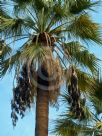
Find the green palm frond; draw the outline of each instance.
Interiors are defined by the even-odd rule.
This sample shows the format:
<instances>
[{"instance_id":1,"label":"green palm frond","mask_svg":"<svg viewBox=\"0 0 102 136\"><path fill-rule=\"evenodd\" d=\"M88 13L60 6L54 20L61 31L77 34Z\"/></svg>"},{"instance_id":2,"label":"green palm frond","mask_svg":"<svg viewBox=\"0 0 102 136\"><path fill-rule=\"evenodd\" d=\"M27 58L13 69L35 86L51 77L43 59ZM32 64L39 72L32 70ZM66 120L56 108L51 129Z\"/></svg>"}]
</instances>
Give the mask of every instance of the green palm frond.
<instances>
[{"instance_id":1,"label":"green palm frond","mask_svg":"<svg viewBox=\"0 0 102 136\"><path fill-rule=\"evenodd\" d=\"M46 61L47 58L51 52L50 48L44 48L40 46L37 44L37 45L33 43L29 44L27 44L22 46L15 54L4 60L3 61L1 65L1 71L2 71L0 76L4 76L7 71L11 71L13 67L14 69L14 67L16 68L21 66L26 62L27 62L29 67L30 67L30 65L35 61L36 63L39 59L39 63L44 62L42 61Z\"/></svg>"},{"instance_id":2,"label":"green palm frond","mask_svg":"<svg viewBox=\"0 0 102 136\"><path fill-rule=\"evenodd\" d=\"M102 122L97 122L96 125L96 129L97 127L100 131L101 129L101 134L102 132Z\"/></svg>"},{"instance_id":3,"label":"green palm frond","mask_svg":"<svg viewBox=\"0 0 102 136\"><path fill-rule=\"evenodd\" d=\"M15 65L15 67L20 64L20 62L19 58L21 53L19 51L10 57L2 61L2 63L0 65L1 68L0 77L3 77L6 73L8 70L10 72Z\"/></svg>"},{"instance_id":4,"label":"green palm frond","mask_svg":"<svg viewBox=\"0 0 102 136\"><path fill-rule=\"evenodd\" d=\"M99 67L99 60L95 55L91 53L87 50L85 50L78 53L80 54L77 54L76 59L78 61L79 65L88 67L91 71L92 72L96 72L98 67Z\"/></svg>"},{"instance_id":5,"label":"green palm frond","mask_svg":"<svg viewBox=\"0 0 102 136\"><path fill-rule=\"evenodd\" d=\"M92 103L96 110L98 114L102 113L102 81L98 81L97 83L98 85L94 92L93 93L90 97L90 99L92 102Z\"/></svg>"},{"instance_id":6,"label":"green palm frond","mask_svg":"<svg viewBox=\"0 0 102 136\"><path fill-rule=\"evenodd\" d=\"M10 15L7 14L7 9L3 8L2 6L3 6L1 2L0 4L0 16L4 15L2 16L6 17Z\"/></svg>"},{"instance_id":7,"label":"green palm frond","mask_svg":"<svg viewBox=\"0 0 102 136\"><path fill-rule=\"evenodd\" d=\"M31 4L32 0L14 0L12 1L16 3L14 7L14 9L16 12L22 9L23 10L28 6Z\"/></svg>"},{"instance_id":8,"label":"green palm frond","mask_svg":"<svg viewBox=\"0 0 102 136\"><path fill-rule=\"evenodd\" d=\"M11 53L12 50L11 47L10 47L7 45L6 44L2 39L0 42L0 55L2 59L4 58Z\"/></svg>"},{"instance_id":9,"label":"green palm frond","mask_svg":"<svg viewBox=\"0 0 102 136\"><path fill-rule=\"evenodd\" d=\"M82 13L87 10L93 10L93 7L99 4L101 2L99 1L95 2L88 0L78 0L74 1L72 4L71 3L69 8L71 13L74 14L78 14L82 12Z\"/></svg>"},{"instance_id":10,"label":"green palm frond","mask_svg":"<svg viewBox=\"0 0 102 136\"><path fill-rule=\"evenodd\" d=\"M102 42L100 32L100 28L99 24L95 23L91 20L90 16L86 14L82 14L84 15L80 15L79 17L76 17L68 27L68 30L71 35L77 38L80 38L85 41L90 40L88 41L93 41L98 44L101 44Z\"/></svg>"},{"instance_id":11,"label":"green palm frond","mask_svg":"<svg viewBox=\"0 0 102 136\"><path fill-rule=\"evenodd\" d=\"M90 107L84 106L84 108L83 106L84 116L82 120L83 121L87 122L93 119L93 117L91 112L89 108Z\"/></svg>"},{"instance_id":12,"label":"green palm frond","mask_svg":"<svg viewBox=\"0 0 102 136\"><path fill-rule=\"evenodd\" d=\"M54 131L55 135L60 136L71 136L72 133L74 135L72 136L77 136L78 132L79 129L80 131L80 126L77 125L77 124L70 120L66 118L65 119L61 119L56 121L55 124L56 124L55 129Z\"/></svg>"},{"instance_id":13,"label":"green palm frond","mask_svg":"<svg viewBox=\"0 0 102 136\"><path fill-rule=\"evenodd\" d=\"M64 5L59 2L58 2L54 5L53 9L54 15L55 13L55 17L58 21L59 20L63 18L67 17L68 10L67 12L66 8L65 5Z\"/></svg>"},{"instance_id":14,"label":"green palm frond","mask_svg":"<svg viewBox=\"0 0 102 136\"><path fill-rule=\"evenodd\" d=\"M40 11L39 12L37 15L37 26L39 33L44 33L42 32L46 31L46 29L49 17L48 18L49 14L45 14L44 11L45 13L44 9L45 10L44 8Z\"/></svg>"},{"instance_id":15,"label":"green palm frond","mask_svg":"<svg viewBox=\"0 0 102 136\"><path fill-rule=\"evenodd\" d=\"M42 0L34 0L34 2L33 7L37 9L36 10L40 11L41 10L44 8L46 12L47 12L50 5L49 6L50 2L49 4L50 1Z\"/></svg>"},{"instance_id":16,"label":"green palm frond","mask_svg":"<svg viewBox=\"0 0 102 136\"><path fill-rule=\"evenodd\" d=\"M98 114L102 113L102 100L100 100L93 96L91 96L91 100L94 107L97 113Z\"/></svg>"},{"instance_id":17,"label":"green palm frond","mask_svg":"<svg viewBox=\"0 0 102 136\"><path fill-rule=\"evenodd\" d=\"M2 39L0 42L0 76L1 78L2 70L2 64L6 57L7 58L9 55L10 57L10 54L12 50L7 44L6 46L6 44Z\"/></svg>"},{"instance_id":18,"label":"green palm frond","mask_svg":"<svg viewBox=\"0 0 102 136\"><path fill-rule=\"evenodd\" d=\"M5 59L10 56L10 54L12 50L7 44L6 46L6 44L2 39L0 42L0 78L2 74L2 65Z\"/></svg>"},{"instance_id":19,"label":"green palm frond","mask_svg":"<svg viewBox=\"0 0 102 136\"><path fill-rule=\"evenodd\" d=\"M96 72L99 64L98 65L99 60L96 56L88 51L84 46L80 45L80 43L78 42L68 42L70 43L66 43L64 47L65 47L65 53L69 55L67 56L70 56L72 62L75 62L77 65L77 62L80 66L84 67L88 67L91 71L92 72Z\"/></svg>"},{"instance_id":20,"label":"green palm frond","mask_svg":"<svg viewBox=\"0 0 102 136\"><path fill-rule=\"evenodd\" d=\"M78 78L78 84L81 91L86 91L87 93L87 91L91 92L95 91L95 90L97 87L98 86L96 81L95 81L94 77L89 74L78 69L76 69L77 74Z\"/></svg>"},{"instance_id":21,"label":"green palm frond","mask_svg":"<svg viewBox=\"0 0 102 136\"><path fill-rule=\"evenodd\" d=\"M24 48L21 48L22 50L21 58L22 60L25 59L25 58L30 60L31 61L35 59L42 60L43 60L45 53L46 52L44 48L38 45L32 44L31 44L26 47L24 45Z\"/></svg>"},{"instance_id":22,"label":"green palm frond","mask_svg":"<svg viewBox=\"0 0 102 136\"><path fill-rule=\"evenodd\" d=\"M75 70L77 74L78 80L78 84L80 91L88 93L87 92L93 93L91 92L93 92L97 89L98 85L94 77L90 74L79 69L80 68L75 67ZM68 82L69 82L69 73L68 75L69 70L68 73L66 70L65 75L65 76Z\"/></svg>"},{"instance_id":23,"label":"green palm frond","mask_svg":"<svg viewBox=\"0 0 102 136\"><path fill-rule=\"evenodd\" d=\"M9 18L7 18L0 16L1 23L0 28L0 32L4 34L5 37L12 35L12 36L21 35L22 35L23 32L25 32L25 29L26 31L29 26L28 24L28 26L26 25L27 21L25 24L24 19L18 18L11 18L9 15Z\"/></svg>"},{"instance_id":24,"label":"green palm frond","mask_svg":"<svg viewBox=\"0 0 102 136\"><path fill-rule=\"evenodd\" d=\"M68 93L69 92L64 92L66 93L62 94L62 100L66 105L66 110L63 116L66 116L68 118L69 116L70 119L79 120L80 124L82 122L87 122L93 119L93 116L91 112L89 107L87 106L85 102L86 102L86 98L80 98L80 107L81 107L83 111L82 116L78 115L80 114L76 115L76 112L78 111L74 111L73 113L74 107L71 107L70 102L70 97Z\"/></svg>"},{"instance_id":25,"label":"green palm frond","mask_svg":"<svg viewBox=\"0 0 102 136\"><path fill-rule=\"evenodd\" d=\"M77 123L73 121L69 118L67 117L63 117L65 118L59 119L55 122L55 128L53 132L54 132L56 136L72 136L73 133L73 136L78 136L80 134L84 135L87 134L91 133L92 134L94 129L91 128L86 126L86 125L77 124Z\"/></svg>"},{"instance_id":26,"label":"green palm frond","mask_svg":"<svg viewBox=\"0 0 102 136\"><path fill-rule=\"evenodd\" d=\"M97 99L102 100L102 81L100 80L101 81L97 81L98 85L97 89L95 90L95 94L94 94L96 98L99 98Z\"/></svg>"},{"instance_id":27,"label":"green palm frond","mask_svg":"<svg viewBox=\"0 0 102 136\"><path fill-rule=\"evenodd\" d=\"M82 97L81 100L81 107L82 107L84 112L84 116L82 120L78 121L78 117L77 119L74 114L72 114L71 110L70 112L69 97L68 92L65 92L63 96L62 94L62 99L67 106L66 105L66 109L62 115L56 120L54 126L55 124L54 130L52 132L57 136L71 136L72 134L76 136L83 135L90 135L90 136L94 133L92 132L95 132L95 134L101 133L102 132L98 129L95 129L96 126L93 123L92 127L90 123L90 125L87 125L88 121L92 121L92 120L94 117L91 111L90 107L88 107L85 103L85 101L84 103Z\"/></svg>"},{"instance_id":28,"label":"green palm frond","mask_svg":"<svg viewBox=\"0 0 102 136\"><path fill-rule=\"evenodd\" d=\"M50 4L49 1L41 0L25 0L27 1L23 0L14 0L15 4L16 3L14 7L14 13L16 14L20 14L18 13L23 12L23 14L25 10L25 13L30 6L30 8L33 7L33 11L35 11L35 10L39 12L41 10L44 8L47 12L48 11L49 5Z\"/></svg>"}]
</instances>

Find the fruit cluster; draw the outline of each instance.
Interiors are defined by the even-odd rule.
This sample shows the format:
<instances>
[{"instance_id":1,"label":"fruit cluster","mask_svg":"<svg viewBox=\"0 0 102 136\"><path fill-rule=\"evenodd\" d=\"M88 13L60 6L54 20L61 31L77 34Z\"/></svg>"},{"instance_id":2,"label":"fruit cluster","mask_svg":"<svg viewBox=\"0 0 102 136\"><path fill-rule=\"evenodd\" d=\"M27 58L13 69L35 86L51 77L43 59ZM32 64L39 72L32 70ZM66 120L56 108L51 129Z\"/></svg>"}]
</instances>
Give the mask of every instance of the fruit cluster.
<instances>
[{"instance_id":1,"label":"fruit cluster","mask_svg":"<svg viewBox=\"0 0 102 136\"><path fill-rule=\"evenodd\" d=\"M24 114L26 109L31 107L31 103L33 102L34 96L32 93L33 93L31 86L29 82L29 80L27 71L27 67L25 64L22 68L22 70L20 74L20 77L17 78L17 85L13 90L13 98L11 102L11 110L12 108L11 116L13 124L14 127L16 124L16 122L18 119L17 113L18 114L21 116L22 119L24 116Z\"/></svg>"},{"instance_id":2,"label":"fruit cluster","mask_svg":"<svg viewBox=\"0 0 102 136\"><path fill-rule=\"evenodd\" d=\"M74 118L83 119L84 117L84 112L80 102L80 90L78 88L78 80L76 75L72 74L71 79L71 83L68 87L68 91L69 95L68 101L70 105L70 109L71 113L76 117Z\"/></svg>"}]
</instances>

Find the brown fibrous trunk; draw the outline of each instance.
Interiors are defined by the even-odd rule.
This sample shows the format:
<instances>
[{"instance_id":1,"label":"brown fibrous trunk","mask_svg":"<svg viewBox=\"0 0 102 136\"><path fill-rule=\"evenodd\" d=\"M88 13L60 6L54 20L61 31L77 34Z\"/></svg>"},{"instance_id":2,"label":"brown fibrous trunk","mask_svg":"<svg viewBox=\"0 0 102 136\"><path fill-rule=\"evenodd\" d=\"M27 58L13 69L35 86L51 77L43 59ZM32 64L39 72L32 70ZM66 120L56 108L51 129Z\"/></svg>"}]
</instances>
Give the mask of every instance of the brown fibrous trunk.
<instances>
[{"instance_id":1,"label":"brown fibrous trunk","mask_svg":"<svg viewBox=\"0 0 102 136\"><path fill-rule=\"evenodd\" d=\"M48 136L48 125L49 109L49 92L46 88L45 91L43 87L43 89L39 87L39 84L45 86L47 88L49 85L48 81L43 80L39 75L38 78L38 86L37 90L36 105L36 121L35 132L35 136ZM46 76L47 76L49 75L45 72L47 71L42 71L42 73Z\"/></svg>"}]
</instances>

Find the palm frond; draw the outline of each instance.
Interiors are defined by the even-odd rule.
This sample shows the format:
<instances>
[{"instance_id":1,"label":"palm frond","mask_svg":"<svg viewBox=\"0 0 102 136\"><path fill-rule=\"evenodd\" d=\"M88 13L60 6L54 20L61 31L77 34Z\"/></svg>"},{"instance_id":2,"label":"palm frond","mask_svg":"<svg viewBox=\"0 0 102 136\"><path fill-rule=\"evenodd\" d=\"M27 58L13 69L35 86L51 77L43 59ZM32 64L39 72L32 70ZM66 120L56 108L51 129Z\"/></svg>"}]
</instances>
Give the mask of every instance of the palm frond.
<instances>
[{"instance_id":1,"label":"palm frond","mask_svg":"<svg viewBox=\"0 0 102 136\"><path fill-rule=\"evenodd\" d=\"M11 71L13 67L17 65L18 63L19 65L19 58L21 53L19 51L10 57L2 61L2 63L0 65L1 68L0 77L3 77L6 73L7 71Z\"/></svg>"},{"instance_id":2,"label":"palm frond","mask_svg":"<svg viewBox=\"0 0 102 136\"><path fill-rule=\"evenodd\" d=\"M24 0L26 1L22 0L12 0L14 3L14 12L15 14L19 14L19 12L23 11L24 12L29 5L34 1L30 0Z\"/></svg>"},{"instance_id":3,"label":"palm frond","mask_svg":"<svg viewBox=\"0 0 102 136\"><path fill-rule=\"evenodd\" d=\"M53 132L56 136L71 136L73 133L73 136L78 136L80 134L84 135L88 133L91 133L92 134L94 129L91 128L86 126L86 125L77 124L77 123L73 121L69 118L67 117L63 117L65 118L59 119L55 122L55 128Z\"/></svg>"},{"instance_id":4,"label":"palm frond","mask_svg":"<svg viewBox=\"0 0 102 136\"><path fill-rule=\"evenodd\" d=\"M97 122L96 125L96 129L97 127L100 131L101 129L101 134L102 132L102 122Z\"/></svg>"},{"instance_id":5,"label":"palm frond","mask_svg":"<svg viewBox=\"0 0 102 136\"><path fill-rule=\"evenodd\" d=\"M8 18L1 16L0 17L1 22L0 27L0 31L5 37L14 36L16 37L16 35L20 35L24 34L27 29L29 34L29 28L31 25L30 24L27 26L28 23L26 23L28 22L23 19L19 18L13 18L9 16L6 17Z\"/></svg>"},{"instance_id":6,"label":"palm frond","mask_svg":"<svg viewBox=\"0 0 102 136\"><path fill-rule=\"evenodd\" d=\"M95 94L94 94L96 98L99 98L97 99L102 100L102 81L100 80L101 81L97 81L98 86L96 90L95 89Z\"/></svg>"},{"instance_id":7,"label":"palm frond","mask_svg":"<svg viewBox=\"0 0 102 136\"><path fill-rule=\"evenodd\" d=\"M67 106L67 108L63 114L59 116L59 117L54 123L55 127L53 131L52 129L52 133L53 133L58 136L71 136L73 132L73 135L77 136L80 135L92 135L94 131L96 135L97 134L102 132L99 129L95 129L96 126L94 125L90 126L92 125L87 125L88 121L92 120L94 118L92 112L91 114L90 108L86 106L85 101L84 103L82 97L81 100L81 108L82 106L84 113L84 115L83 120L82 118L79 122L78 120L79 119L75 117L74 113L73 113L70 111L69 96L67 91L66 94L65 92L63 96L62 94L62 99L65 103ZM100 123L99 126L101 125ZM98 124L97 127L98 128Z\"/></svg>"},{"instance_id":8,"label":"palm frond","mask_svg":"<svg viewBox=\"0 0 102 136\"><path fill-rule=\"evenodd\" d=\"M79 64L80 66L88 68L90 70L92 71L90 72L96 72L99 66L99 60L95 55L91 53L82 45L81 46L79 42L70 42L68 43L67 43L64 45L65 49L65 53L69 55L67 56L70 56L72 62L74 63L75 61L75 64Z\"/></svg>"},{"instance_id":9,"label":"palm frond","mask_svg":"<svg viewBox=\"0 0 102 136\"><path fill-rule=\"evenodd\" d=\"M80 97L78 101L80 101L80 106L81 110L79 109L75 109L75 108L71 103L71 99L73 98L71 98L69 93L67 92L65 92L62 96L62 100L66 105L66 110L64 114L62 115L68 117L71 119L79 121L80 123L83 122L87 122L93 119L93 116L90 110L90 109L86 104L86 98L82 98Z\"/></svg>"},{"instance_id":10,"label":"palm frond","mask_svg":"<svg viewBox=\"0 0 102 136\"><path fill-rule=\"evenodd\" d=\"M98 114L102 113L102 82L101 81L97 81L97 85L98 83L97 87L93 93L90 97L90 99Z\"/></svg>"},{"instance_id":11,"label":"palm frond","mask_svg":"<svg viewBox=\"0 0 102 136\"><path fill-rule=\"evenodd\" d=\"M40 12L36 15L37 17L37 27L39 31L39 33L42 33L46 31L46 27L48 22L49 17L47 16L50 14L46 14L44 13L45 11L44 7L41 11L38 11Z\"/></svg>"},{"instance_id":12,"label":"palm frond","mask_svg":"<svg viewBox=\"0 0 102 136\"><path fill-rule=\"evenodd\" d=\"M0 55L2 59L4 58L11 53L12 49L7 45L6 44L2 39L0 42Z\"/></svg>"},{"instance_id":13,"label":"palm frond","mask_svg":"<svg viewBox=\"0 0 102 136\"><path fill-rule=\"evenodd\" d=\"M78 69L76 69L77 74L78 78L78 84L81 91L86 91L87 93L87 91L91 92L95 91L95 90L97 87L98 86L97 83L92 75L89 74Z\"/></svg>"},{"instance_id":14,"label":"palm frond","mask_svg":"<svg viewBox=\"0 0 102 136\"><path fill-rule=\"evenodd\" d=\"M3 6L2 2L0 2L0 16L8 17L9 16L7 12L9 11L5 8Z\"/></svg>"},{"instance_id":15,"label":"palm frond","mask_svg":"<svg viewBox=\"0 0 102 136\"><path fill-rule=\"evenodd\" d=\"M15 14L19 14L20 12L24 12L23 13L27 11L27 7L28 9L29 7L35 9L32 11L36 11L34 10L38 11L38 12L44 8L47 12L48 11L49 5L50 4L48 0L48 2L46 2L43 0L25 0L27 1L23 0L14 0L15 3L14 8L14 12Z\"/></svg>"},{"instance_id":16,"label":"palm frond","mask_svg":"<svg viewBox=\"0 0 102 136\"><path fill-rule=\"evenodd\" d=\"M79 129L80 131L80 126L77 125L77 124L70 120L66 118L67 119L61 119L56 121L55 123L56 125L55 126L55 130L52 132L56 134L54 135L61 136L71 136L72 132L73 134L73 136L77 136L78 132Z\"/></svg>"},{"instance_id":17,"label":"palm frond","mask_svg":"<svg viewBox=\"0 0 102 136\"><path fill-rule=\"evenodd\" d=\"M74 1L72 4L71 3L69 8L71 13L73 14L77 14L82 13L87 10L93 10L94 6L96 7L100 2L100 1L95 2L88 0L78 0Z\"/></svg>"},{"instance_id":18,"label":"palm frond","mask_svg":"<svg viewBox=\"0 0 102 136\"><path fill-rule=\"evenodd\" d=\"M0 42L0 76L1 78L2 70L2 64L6 57L7 58L9 55L10 57L10 54L12 50L7 44L6 46L6 44L2 39Z\"/></svg>"},{"instance_id":19,"label":"palm frond","mask_svg":"<svg viewBox=\"0 0 102 136\"><path fill-rule=\"evenodd\" d=\"M67 12L66 8L65 5L64 5L59 2L57 2L53 7L53 11L55 15L55 17L57 20L61 20L63 18L67 17L68 10Z\"/></svg>"},{"instance_id":20,"label":"palm frond","mask_svg":"<svg viewBox=\"0 0 102 136\"><path fill-rule=\"evenodd\" d=\"M69 25L67 30L68 30L70 34L76 38L80 38L85 41L92 41L98 44L102 44L101 35L100 28L99 24L95 23L90 19L89 15L85 14L81 15L80 16L75 18L70 25Z\"/></svg>"},{"instance_id":21,"label":"palm frond","mask_svg":"<svg viewBox=\"0 0 102 136\"><path fill-rule=\"evenodd\" d=\"M49 1L41 0L34 0L34 2L33 7L36 8L37 11L39 11L43 9L44 7L45 12L47 12L50 5L50 2Z\"/></svg>"},{"instance_id":22,"label":"palm frond","mask_svg":"<svg viewBox=\"0 0 102 136\"><path fill-rule=\"evenodd\" d=\"M101 114L102 112L102 100L100 100L93 96L90 97L90 98L93 105L97 113L97 114Z\"/></svg>"},{"instance_id":23,"label":"palm frond","mask_svg":"<svg viewBox=\"0 0 102 136\"><path fill-rule=\"evenodd\" d=\"M30 45L24 46L25 47L21 48L22 52L21 57L22 60L26 58L27 59L28 59L32 60L36 58L36 59L43 60L45 52L44 48L40 46L35 44L36 43L31 43Z\"/></svg>"}]
</instances>

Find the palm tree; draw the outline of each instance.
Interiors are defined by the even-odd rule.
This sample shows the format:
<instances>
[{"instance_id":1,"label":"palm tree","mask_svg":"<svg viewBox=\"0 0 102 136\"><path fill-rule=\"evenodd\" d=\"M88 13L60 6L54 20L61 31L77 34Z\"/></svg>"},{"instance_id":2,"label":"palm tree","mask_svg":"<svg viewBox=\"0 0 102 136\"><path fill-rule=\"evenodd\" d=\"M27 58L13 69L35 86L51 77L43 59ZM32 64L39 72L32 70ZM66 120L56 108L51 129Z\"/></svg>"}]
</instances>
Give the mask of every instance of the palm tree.
<instances>
[{"instance_id":1,"label":"palm tree","mask_svg":"<svg viewBox=\"0 0 102 136\"><path fill-rule=\"evenodd\" d=\"M47 1L43 0L26 0L28 1L20 0L13 0L9 2L5 0L4 2L0 1L0 34L1 38L0 43L0 77L3 77L8 71L15 70L14 81L15 85L13 91L13 98L11 102L12 111L11 115L13 122L14 127L18 118L16 114L20 114L22 118L27 108L30 108L32 103L34 102L34 98L36 98L36 121L35 136L48 136L48 121L49 107L49 103L53 104L56 102L59 95L60 94L59 89L64 80L66 80L65 76L70 64L73 70L73 59L75 65L80 68L86 68L92 74L97 72L98 58L93 54L88 51L86 44L90 42L95 43L101 45L102 41L101 40L100 26L96 23L92 21L88 13L88 10L93 10L93 6L99 3L97 2L92 2L89 0L73 0L69 1L65 0L51 0ZM91 82L88 86L92 88L94 82ZM68 81L72 76L72 75L68 77ZM73 75L77 81L77 76ZM77 89L77 83L74 89ZM85 78L85 82L88 83Z\"/></svg>"}]
</instances>

